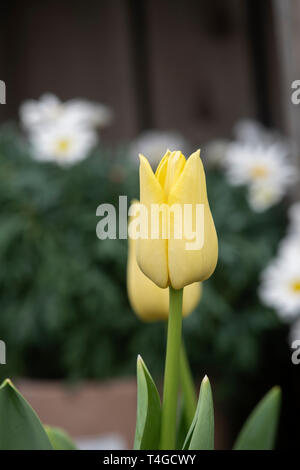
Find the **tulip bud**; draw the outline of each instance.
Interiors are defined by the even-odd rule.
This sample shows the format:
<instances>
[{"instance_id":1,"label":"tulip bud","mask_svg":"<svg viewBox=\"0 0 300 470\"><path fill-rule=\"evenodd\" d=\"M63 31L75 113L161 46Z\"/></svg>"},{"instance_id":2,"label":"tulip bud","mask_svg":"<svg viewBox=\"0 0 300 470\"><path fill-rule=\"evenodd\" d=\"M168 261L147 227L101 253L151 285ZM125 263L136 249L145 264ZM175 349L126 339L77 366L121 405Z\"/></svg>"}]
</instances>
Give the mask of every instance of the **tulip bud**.
<instances>
[{"instance_id":1,"label":"tulip bud","mask_svg":"<svg viewBox=\"0 0 300 470\"><path fill-rule=\"evenodd\" d=\"M136 253L138 265L144 274L159 287L164 288L171 286L175 289L179 289L199 281L201 282L209 278L215 269L218 256L218 240L207 197L205 174L200 156L200 149L186 159L180 151L173 152L167 151L154 174L148 161L144 156L140 154L140 202L147 210L147 232L146 236L137 240ZM158 221L158 227L154 227L153 221L150 216L154 206L160 206L162 211ZM175 208L181 210L181 218L175 218ZM157 235L153 238L153 227ZM194 239L189 235L193 233ZM177 237L180 230L181 236Z\"/></svg>"},{"instance_id":2,"label":"tulip bud","mask_svg":"<svg viewBox=\"0 0 300 470\"><path fill-rule=\"evenodd\" d=\"M167 288L163 289L159 287L147 277L143 273L137 264L135 251L136 241L129 236L129 246L127 270L127 287L129 300L134 311L142 320L146 321L167 320L169 312L169 293ZM202 287L201 283L195 283L188 286L184 289L183 298L183 316L189 315L195 308L200 299L202 291ZM133 201L133 204L138 204L137 201Z\"/></svg>"}]
</instances>

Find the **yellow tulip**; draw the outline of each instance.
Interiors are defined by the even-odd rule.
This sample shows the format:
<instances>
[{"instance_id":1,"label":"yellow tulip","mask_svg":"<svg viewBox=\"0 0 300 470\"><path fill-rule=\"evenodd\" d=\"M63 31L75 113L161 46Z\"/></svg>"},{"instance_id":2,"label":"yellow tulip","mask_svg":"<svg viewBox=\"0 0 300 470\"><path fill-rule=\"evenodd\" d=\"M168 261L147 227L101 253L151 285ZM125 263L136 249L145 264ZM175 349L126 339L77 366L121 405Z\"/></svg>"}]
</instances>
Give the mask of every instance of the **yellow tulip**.
<instances>
[{"instance_id":1,"label":"yellow tulip","mask_svg":"<svg viewBox=\"0 0 300 470\"><path fill-rule=\"evenodd\" d=\"M205 174L200 156L200 150L196 151L186 160L183 154L179 151L172 152L168 150L158 166L154 175L148 160L140 154L140 203L147 208L148 213L147 228L147 237L137 239L136 255L138 264L143 273L159 287L164 288L171 286L175 289L180 289L190 284L208 279L215 269L218 256L218 243L217 236L207 197ZM191 209L189 220L183 219L182 225L190 224L196 235L199 230L196 224L198 205L203 208L201 230L203 235L202 244L196 249L188 249L187 244L191 242L190 237L186 236L185 230L175 221L172 207L177 206L182 208L184 214L185 205L189 205ZM157 205L167 212L170 219L170 232L166 238L163 233L167 233L166 220L163 215L159 218L158 237L150 236L153 227L152 220L149 216L151 212L153 205ZM180 227L182 231L182 237L178 238L174 233Z\"/></svg>"},{"instance_id":2,"label":"yellow tulip","mask_svg":"<svg viewBox=\"0 0 300 470\"><path fill-rule=\"evenodd\" d=\"M145 321L167 320L169 313L169 294L168 289L164 289L160 288L147 277L143 274L138 265L136 260L135 249L136 241L129 237L129 248L127 270L127 284L128 296L132 307L138 317ZM187 316L194 310L200 299L202 291L202 284L198 282L190 285L184 289L183 300L183 316ZM137 202L132 203L137 205Z\"/></svg>"}]
</instances>

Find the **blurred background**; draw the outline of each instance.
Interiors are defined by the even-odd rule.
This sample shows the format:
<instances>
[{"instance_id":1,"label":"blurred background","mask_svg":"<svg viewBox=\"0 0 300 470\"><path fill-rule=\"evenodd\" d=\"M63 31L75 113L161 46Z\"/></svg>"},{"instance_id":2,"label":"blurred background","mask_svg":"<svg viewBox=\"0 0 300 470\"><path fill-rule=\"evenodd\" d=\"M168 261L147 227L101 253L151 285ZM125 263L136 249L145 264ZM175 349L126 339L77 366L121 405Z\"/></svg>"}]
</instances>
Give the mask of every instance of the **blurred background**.
<instances>
[{"instance_id":1,"label":"blurred background","mask_svg":"<svg viewBox=\"0 0 300 470\"><path fill-rule=\"evenodd\" d=\"M118 196L139 197L137 152L143 151L155 167L167 147L182 148L186 155L200 146L207 173L208 194L220 242L220 253L217 271L204 285L203 297L195 312L184 321L184 336L197 384L206 372L213 382L217 414L217 448L228 448L249 411L272 385L279 384L283 390L283 404L277 448L296 448L299 441L299 367L291 362L291 339L300 338L300 272L299 236L300 232L299 185L300 107L291 102L292 82L300 78L299 45L300 1L218 0L205 1L160 0L18 1L1 1L2 26L0 32L0 79L6 83L6 104L0 105L0 224L0 337L6 344L6 365L0 365L0 377L12 376L44 422L64 427L85 446L131 447L135 420L135 358L140 352L157 382L162 378L165 347L165 324L159 323L146 324L137 319L128 302L126 288L127 240L98 240L96 236L96 207L103 202L118 204ZM294 274L292 297L279 284ZM273 175L266 184L261 180L262 168Z\"/></svg>"}]
</instances>

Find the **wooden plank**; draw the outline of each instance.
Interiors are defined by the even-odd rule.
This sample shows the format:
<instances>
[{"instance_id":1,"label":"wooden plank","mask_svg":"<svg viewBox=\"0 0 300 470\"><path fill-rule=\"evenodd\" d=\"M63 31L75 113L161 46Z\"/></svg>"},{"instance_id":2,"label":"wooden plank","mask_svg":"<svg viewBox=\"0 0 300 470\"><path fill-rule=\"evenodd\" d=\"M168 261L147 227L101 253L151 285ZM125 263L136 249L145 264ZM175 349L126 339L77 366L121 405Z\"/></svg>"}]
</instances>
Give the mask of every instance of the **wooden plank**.
<instances>
[{"instance_id":1,"label":"wooden plank","mask_svg":"<svg viewBox=\"0 0 300 470\"><path fill-rule=\"evenodd\" d=\"M241 2L233 0L222 2L213 1L207 2L188 1L161 2L156 0L148 0L149 59L150 63L154 122L156 127L166 129L177 129L198 144L207 139L230 134L232 127L237 120L244 117L252 117L256 115L256 105L247 40L246 14Z\"/></svg>"},{"instance_id":2,"label":"wooden plank","mask_svg":"<svg viewBox=\"0 0 300 470\"><path fill-rule=\"evenodd\" d=\"M136 106L129 41L126 4L121 0L88 0L68 1L63 2L46 0L42 2L34 0L24 2L10 1L10 7L2 21L7 24L7 33L4 46L9 53L9 59L7 66L10 70L7 86L10 97L7 107L10 116L16 117L19 105L24 99L35 98L46 92L53 92L64 100L76 97L80 97L102 102L111 106L115 112L115 121L104 133L108 139L125 139L135 135L137 128Z\"/></svg>"},{"instance_id":3,"label":"wooden plank","mask_svg":"<svg viewBox=\"0 0 300 470\"><path fill-rule=\"evenodd\" d=\"M273 0L274 14L276 25L276 37L281 67L281 87L277 95L277 99L281 101L284 114L285 129L287 133L291 138L295 144L293 158L300 170L300 105L292 104L291 97L293 90L291 87L293 80L300 80L300 2L293 0Z\"/></svg>"}]
</instances>

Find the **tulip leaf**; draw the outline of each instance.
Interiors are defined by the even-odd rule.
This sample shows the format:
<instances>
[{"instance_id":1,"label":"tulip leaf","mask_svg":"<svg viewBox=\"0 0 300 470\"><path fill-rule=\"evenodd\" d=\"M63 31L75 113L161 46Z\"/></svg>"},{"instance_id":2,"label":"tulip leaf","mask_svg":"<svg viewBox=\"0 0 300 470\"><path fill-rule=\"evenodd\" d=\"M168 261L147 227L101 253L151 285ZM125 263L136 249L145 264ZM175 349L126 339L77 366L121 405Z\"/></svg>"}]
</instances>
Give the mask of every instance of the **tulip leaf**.
<instances>
[{"instance_id":1,"label":"tulip leaf","mask_svg":"<svg viewBox=\"0 0 300 470\"><path fill-rule=\"evenodd\" d=\"M142 358L139 355L137 362L137 417L135 438L134 445L134 450L152 450L158 449L160 436L161 409L160 398L154 382Z\"/></svg>"},{"instance_id":2,"label":"tulip leaf","mask_svg":"<svg viewBox=\"0 0 300 470\"><path fill-rule=\"evenodd\" d=\"M0 387L0 450L51 450L52 447L45 431L36 413L14 386L10 380L6 379Z\"/></svg>"},{"instance_id":3,"label":"tulip leaf","mask_svg":"<svg viewBox=\"0 0 300 470\"><path fill-rule=\"evenodd\" d=\"M176 438L177 445L176 449L181 449L185 440L185 438L192 423L194 418L197 407L197 398L196 394L195 387L186 352L183 342L182 342L180 354L180 374L181 396L179 412L179 416L177 430L177 440Z\"/></svg>"},{"instance_id":4,"label":"tulip leaf","mask_svg":"<svg viewBox=\"0 0 300 470\"><path fill-rule=\"evenodd\" d=\"M47 434L52 446L54 450L76 450L76 447L74 443L68 434L63 430L59 428L55 427L45 426L45 430Z\"/></svg>"},{"instance_id":5,"label":"tulip leaf","mask_svg":"<svg viewBox=\"0 0 300 470\"><path fill-rule=\"evenodd\" d=\"M185 440L187 434L192 423L187 421L187 416L185 411L183 399L180 403L179 408L179 414L177 430L176 441L176 447L177 449L181 449Z\"/></svg>"},{"instance_id":6,"label":"tulip leaf","mask_svg":"<svg viewBox=\"0 0 300 470\"><path fill-rule=\"evenodd\" d=\"M263 398L257 405L249 416L241 430L234 445L234 450L272 450L274 446L275 441L280 409L281 399L281 391L279 387L273 387Z\"/></svg>"},{"instance_id":7,"label":"tulip leaf","mask_svg":"<svg viewBox=\"0 0 300 470\"><path fill-rule=\"evenodd\" d=\"M214 414L212 394L209 380L207 376L205 376L201 384L198 403L194 418L184 443L183 450L214 450Z\"/></svg>"}]
</instances>

